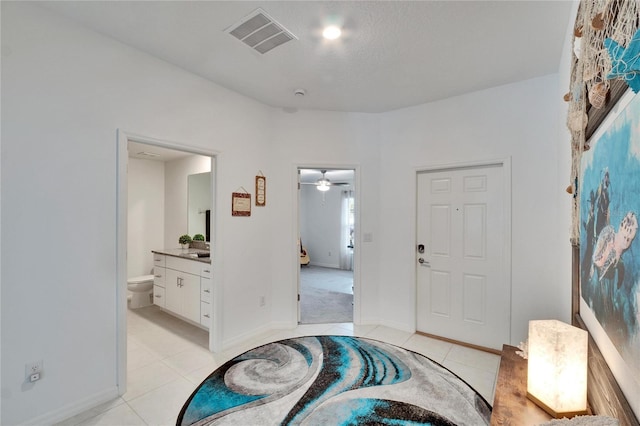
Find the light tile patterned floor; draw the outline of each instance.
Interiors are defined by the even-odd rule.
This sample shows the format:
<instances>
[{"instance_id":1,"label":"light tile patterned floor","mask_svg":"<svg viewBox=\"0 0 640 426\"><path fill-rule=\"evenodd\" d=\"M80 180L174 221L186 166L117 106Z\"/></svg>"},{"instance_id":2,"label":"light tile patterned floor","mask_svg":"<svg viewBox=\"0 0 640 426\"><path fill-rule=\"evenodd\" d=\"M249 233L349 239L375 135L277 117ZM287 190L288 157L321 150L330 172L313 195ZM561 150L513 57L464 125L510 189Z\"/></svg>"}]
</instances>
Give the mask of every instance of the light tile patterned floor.
<instances>
[{"instance_id":1,"label":"light tile patterned floor","mask_svg":"<svg viewBox=\"0 0 640 426\"><path fill-rule=\"evenodd\" d=\"M270 342L292 337L323 334L360 336L383 341L418 352L445 366L467 382L492 403L500 357L494 355L419 335L382 326L355 326L351 324L324 324L302 325L292 330L273 330L218 354L207 351L209 334L153 307L128 311L128 371L127 392L121 397L59 423L58 426L85 425L175 425L176 418L183 404L194 389L216 368L228 360L251 348Z\"/></svg>"}]
</instances>

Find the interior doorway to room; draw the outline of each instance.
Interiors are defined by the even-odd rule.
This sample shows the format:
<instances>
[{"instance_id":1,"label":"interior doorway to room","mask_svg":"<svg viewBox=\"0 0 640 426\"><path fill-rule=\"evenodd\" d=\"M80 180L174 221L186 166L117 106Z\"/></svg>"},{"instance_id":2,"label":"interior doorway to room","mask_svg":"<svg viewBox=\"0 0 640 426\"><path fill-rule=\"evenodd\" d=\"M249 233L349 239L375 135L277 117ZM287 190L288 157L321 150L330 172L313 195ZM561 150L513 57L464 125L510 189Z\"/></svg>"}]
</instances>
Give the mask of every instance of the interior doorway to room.
<instances>
[{"instance_id":1,"label":"interior doorway to room","mask_svg":"<svg viewBox=\"0 0 640 426\"><path fill-rule=\"evenodd\" d=\"M416 236L417 300L417 331L475 345L499 350L510 337L510 302L511 294L510 269L510 227L509 162L419 172L417 176L417 232Z\"/></svg>"},{"instance_id":2,"label":"interior doorway to room","mask_svg":"<svg viewBox=\"0 0 640 426\"><path fill-rule=\"evenodd\" d=\"M353 259L355 238L355 173L354 169L308 168L299 168L298 172L299 180L299 203L300 257L298 291L299 299L298 320L300 324L353 322L354 312L354 263Z\"/></svg>"},{"instance_id":3,"label":"interior doorway to room","mask_svg":"<svg viewBox=\"0 0 640 426\"><path fill-rule=\"evenodd\" d=\"M214 154L140 136L131 136L119 130L118 143L118 200L117 243L118 295L117 310L118 332L118 384L120 394L126 392L127 373L146 366L148 358L161 359L179 348L194 344L212 351L217 346L216 310L209 320L192 321L166 311L162 303L167 285L161 278L166 268L158 268L153 250L168 251L181 249L177 238L184 234L203 234L213 254L215 238L215 187L214 182L216 158ZM150 301L144 299L147 281L131 280L144 285L135 287L137 300L135 304L127 300L133 296L129 284L131 277L153 277L152 289L149 293ZM216 286L212 286L214 297L218 297ZM200 294L201 281L196 287ZM211 268L214 262L211 255Z\"/></svg>"}]
</instances>

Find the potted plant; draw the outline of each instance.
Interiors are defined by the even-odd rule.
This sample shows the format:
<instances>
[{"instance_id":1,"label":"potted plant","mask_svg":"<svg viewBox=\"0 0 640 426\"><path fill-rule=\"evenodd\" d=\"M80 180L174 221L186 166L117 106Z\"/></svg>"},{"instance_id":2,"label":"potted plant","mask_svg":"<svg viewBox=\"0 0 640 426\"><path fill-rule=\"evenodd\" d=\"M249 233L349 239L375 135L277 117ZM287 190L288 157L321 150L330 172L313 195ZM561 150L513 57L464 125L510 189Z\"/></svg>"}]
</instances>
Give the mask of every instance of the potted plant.
<instances>
[{"instance_id":1,"label":"potted plant","mask_svg":"<svg viewBox=\"0 0 640 426\"><path fill-rule=\"evenodd\" d=\"M207 249L207 247L205 241L205 236L201 234L195 234L193 237L193 241L191 244L191 248L199 249L203 249L201 250Z\"/></svg>"},{"instance_id":2,"label":"potted plant","mask_svg":"<svg viewBox=\"0 0 640 426\"><path fill-rule=\"evenodd\" d=\"M180 236L178 241L181 245L183 249L185 249L189 248L189 244L192 242L192 238L187 234L183 234L185 235Z\"/></svg>"}]
</instances>

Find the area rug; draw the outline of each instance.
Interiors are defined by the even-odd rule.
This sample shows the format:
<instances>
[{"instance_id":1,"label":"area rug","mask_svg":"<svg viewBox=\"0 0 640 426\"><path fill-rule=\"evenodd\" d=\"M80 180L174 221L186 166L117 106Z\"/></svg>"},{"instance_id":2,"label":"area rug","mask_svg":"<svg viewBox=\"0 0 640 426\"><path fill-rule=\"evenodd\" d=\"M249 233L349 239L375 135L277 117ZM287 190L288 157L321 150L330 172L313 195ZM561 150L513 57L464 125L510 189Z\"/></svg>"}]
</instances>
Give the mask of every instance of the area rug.
<instances>
[{"instance_id":1,"label":"area rug","mask_svg":"<svg viewBox=\"0 0 640 426\"><path fill-rule=\"evenodd\" d=\"M178 426L199 425L431 425L489 425L491 408L485 399L461 379L437 363L417 353L375 340L345 336L314 336L282 340L253 349L229 361L215 371L199 385L183 406L177 420Z\"/></svg>"}]
</instances>

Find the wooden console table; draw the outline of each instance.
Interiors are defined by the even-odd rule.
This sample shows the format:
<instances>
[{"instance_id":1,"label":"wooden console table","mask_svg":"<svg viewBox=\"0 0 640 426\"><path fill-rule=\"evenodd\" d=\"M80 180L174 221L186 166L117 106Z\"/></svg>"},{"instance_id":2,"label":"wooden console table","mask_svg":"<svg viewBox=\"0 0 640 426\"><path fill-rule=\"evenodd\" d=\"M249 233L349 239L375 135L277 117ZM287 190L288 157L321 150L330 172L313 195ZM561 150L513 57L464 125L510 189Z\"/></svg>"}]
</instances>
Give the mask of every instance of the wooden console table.
<instances>
[{"instance_id":1,"label":"wooden console table","mask_svg":"<svg viewBox=\"0 0 640 426\"><path fill-rule=\"evenodd\" d=\"M501 360L497 379L491 419L491 425L505 425L522 426L537 425L548 421L553 418L527 398L527 360L516 354L518 348L510 345L503 345Z\"/></svg>"}]
</instances>

